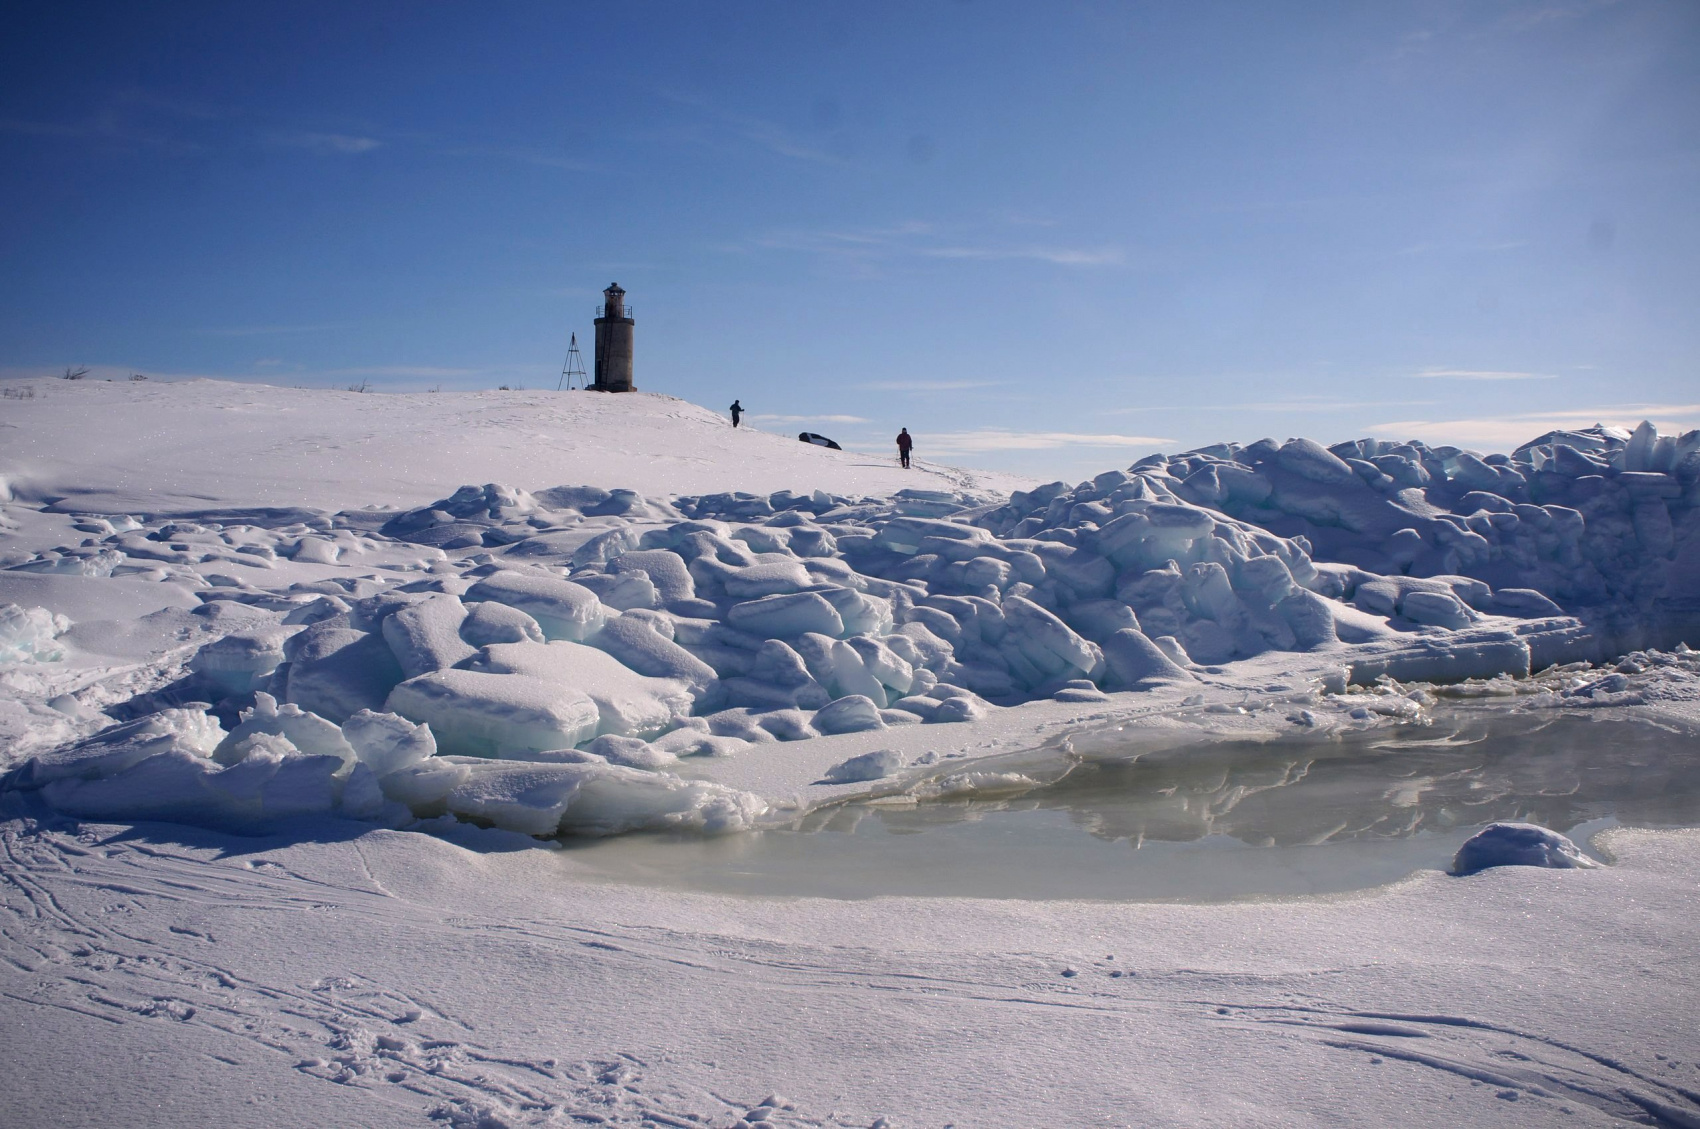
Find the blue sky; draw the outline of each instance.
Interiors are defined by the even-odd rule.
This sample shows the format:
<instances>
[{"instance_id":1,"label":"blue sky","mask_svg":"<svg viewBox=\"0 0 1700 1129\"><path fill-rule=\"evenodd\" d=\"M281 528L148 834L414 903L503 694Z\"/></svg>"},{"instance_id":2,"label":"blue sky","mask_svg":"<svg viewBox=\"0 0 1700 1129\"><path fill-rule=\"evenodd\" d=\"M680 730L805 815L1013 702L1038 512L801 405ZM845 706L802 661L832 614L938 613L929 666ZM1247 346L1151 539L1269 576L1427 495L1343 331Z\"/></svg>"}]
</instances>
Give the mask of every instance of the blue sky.
<instances>
[{"instance_id":1,"label":"blue sky","mask_svg":"<svg viewBox=\"0 0 1700 1129\"><path fill-rule=\"evenodd\" d=\"M1654 419L1669 428L1700 422L1700 7L1682 2L1090 4L925 0L903 4L14 4L0 48L0 372L190 375L399 390L555 385L570 331L587 340L600 288L618 279L637 312L637 384L721 409L738 396L760 425L882 448L906 424L921 456L1047 475L1079 476L1161 450L1273 435L1416 437L1500 450L1555 425Z\"/></svg>"}]
</instances>

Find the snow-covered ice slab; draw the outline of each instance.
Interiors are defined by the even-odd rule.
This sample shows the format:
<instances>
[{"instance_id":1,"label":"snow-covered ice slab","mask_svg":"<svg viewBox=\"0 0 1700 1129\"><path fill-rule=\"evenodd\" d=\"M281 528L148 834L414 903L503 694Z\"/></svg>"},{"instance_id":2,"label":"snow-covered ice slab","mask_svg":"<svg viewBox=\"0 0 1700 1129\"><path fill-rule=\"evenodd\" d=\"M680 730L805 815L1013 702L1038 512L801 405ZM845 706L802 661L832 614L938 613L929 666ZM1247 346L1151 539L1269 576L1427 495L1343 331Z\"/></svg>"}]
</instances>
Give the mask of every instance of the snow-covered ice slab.
<instances>
[{"instance_id":1,"label":"snow-covered ice slab","mask_svg":"<svg viewBox=\"0 0 1700 1129\"><path fill-rule=\"evenodd\" d=\"M14 604L0 604L0 663L56 661L64 657L65 649L57 640L71 628L70 619L42 607L24 607Z\"/></svg>"},{"instance_id":2,"label":"snow-covered ice slab","mask_svg":"<svg viewBox=\"0 0 1700 1129\"><path fill-rule=\"evenodd\" d=\"M714 835L749 829L768 807L757 797L709 783L684 780L676 776L599 763L531 764L509 762L497 765L470 764L471 774L446 795L445 807L454 814L532 836L551 837L565 831L573 834L597 836L640 830L691 831Z\"/></svg>"},{"instance_id":3,"label":"snow-covered ice slab","mask_svg":"<svg viewBox=\"0 0 1700 1129\"><path fill-rule=\"evenodd\" d=\"M1581 851L1569 838L1550 829L1529 823L1503 822L1491 824L1465 842L1455 857L1451 871L1458 876L1467 876L1493 867L1510 866L1530 866L1551 869L1593 868L1599 865Z\"/></svg>"},{"instance_id":4,"label":"snow-covered ice slab","mask_svg":"<svg viewBox=\"0 0 1700 1129\"><path fill-rule=\"evenodd\" d=\"M464 755L493 757L508 753L527 753L571 748L596 736L602 713L587 693L526 674L446 669L400 683L389 695L387 709L415 722L430 724L442 750Z\"/></svg>"},{"instance_id":5,"label":"snow-covered ice slab","mask_svg":"<svg viewBox=\"0 0 1700 1129\"><path fill-rule=\"evenodd\" d=\"M484 649L473 663L473 669L499 674L529 675L569 691L583 692L596 704L599 715L597 734L644 737L658 735L690 715L693 702L687 682L642 676L601 649L571 642L494 644Z\"/></svg>"}]
</instances>

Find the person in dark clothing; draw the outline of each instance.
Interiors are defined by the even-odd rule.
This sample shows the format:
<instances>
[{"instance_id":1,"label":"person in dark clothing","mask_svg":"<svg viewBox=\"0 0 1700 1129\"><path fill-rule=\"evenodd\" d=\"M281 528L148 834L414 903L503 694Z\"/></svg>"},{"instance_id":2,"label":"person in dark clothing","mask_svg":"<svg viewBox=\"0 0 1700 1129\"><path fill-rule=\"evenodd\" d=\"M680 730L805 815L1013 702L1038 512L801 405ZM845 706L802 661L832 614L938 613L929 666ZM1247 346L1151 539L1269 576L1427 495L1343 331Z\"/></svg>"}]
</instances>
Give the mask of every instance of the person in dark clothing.
<instances>
[{"instance_id":1,"label":"person in dark clothing","mask_svg":"<svg viewBox=\"0 0 1700 1129\"><path fill-rule=\"evenodd\" d=\"M901 429L896 439L901 467L910 468L910 455L913 443L906 427Z\"/></svg>"},{"instance_id":2,"label":"person in dark clothing","mask_svg":"<svg viewBox=\"0 0 1700 1129\"><path fill-rule=\"evenodd\" d=\"M743 410L739 401L735 399L729 410L731 415L732 425L735 429L739 426L741 415Z\"/></svg>"}]
</instances>

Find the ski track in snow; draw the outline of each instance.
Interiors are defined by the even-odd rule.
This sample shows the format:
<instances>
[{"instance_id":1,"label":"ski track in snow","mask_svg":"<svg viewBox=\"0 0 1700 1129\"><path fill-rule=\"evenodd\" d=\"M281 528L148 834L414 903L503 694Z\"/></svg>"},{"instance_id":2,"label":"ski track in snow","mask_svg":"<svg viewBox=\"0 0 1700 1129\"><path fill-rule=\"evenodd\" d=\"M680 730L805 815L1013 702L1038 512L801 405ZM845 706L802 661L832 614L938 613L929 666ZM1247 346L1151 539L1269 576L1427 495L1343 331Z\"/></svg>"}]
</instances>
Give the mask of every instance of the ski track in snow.
<instances>
[{"instance_id":1,"label":"ski track in snow","mask_svg":"<svg viewBox=\"0 0 1700 1129\"><path fill-rule=\"evenodd\" d=\"M741 1103L705 1091L687 1092L650 1079L652 1064L625 1052L576 1061L508 1056L477 1042L472 1026L421 993L353 974L292 984L263 982L221 961L218 936L192 924L198 908L220 905L262 911L339 911L424 927L434 915L381 891L331 886L268 861L216 866L132 842L94 844L57 832L0 831L4 884L0 923L0 958L9 968L1 994L21 1003L69 1011L111 1023L161 1022L200 1025L253 1050L293 1059L295 1069L331 1084L385 1091L400 1115L408 1110L458 1129L562 1124L688 1126L839 1126L844 1122L801 1112L773 1095ZM599 930L461 918L440 923L452 931L506 930L548 947L584 946L608 952L637 953L625 938L610 943ZM640 954L647 959L676 959L653 949ZM168 921L164 938L147 930Z\"/></svg>"},{"instance_id":2,"label":"ski track in snow","mask_svg":"<svg viewBox=\"0 0 1700 1129\"><path fill-rule=\"evenodd\" d=\"M520 1056L480 1041L474 1024L423 990L350 973L291 983L257 977L226 961L211 917L230 912L333 912L400 929L523 945L630 978L665 969L704 981L752 975L762 992L847 999L900 996L937 1006L998 1010L1067 1009L1123 1016L1143 1028L1218 1023L1251 1040L1297 1040L1346 1055L1430 1071L1460 1088L1491 1087L1498 1098L1564 1115L1564 1124L1635 1123L1677 1127L1700 1126L1700 1092L1579 1044L1462 1015L1364 1011L1302 991L1271 992L1268 976L1191 970L1138 974L1104 963L1057 975L1055 958L1033 953L888 952L846 945L799 945L641 927L450 915L390 894L367 867L365 885L328 883L265 859L213 861L179 854L158 845L14 824L0 832L0 982L3 995L24 1004L73 1012L113 1024L194 1024L228 1038L231 1050L281 1056L303 1075L380 1093L401 1119L483 1129L532 1125L864 1126L772 1096L724 1094L670 1080L667 1066L614 1048L592 1059ZM211 1056L240 1067L240 1057ZM1667 1070L1684 1065L1660 1055Z\"/></svg>"},{"instance_id":3,"label":"ski track in snow","mask_svg":"<svg viewBox=\"0 0 1700 1129\"><path fill-rule=\"evenodd\" d=\"M1358 1011L1328 1006L1217 1006L1216 1013L1223 1021L1250 1030L1270 1023L1297 1028L1329 1048L1369 1055L1374 1063L1389 1059L1433 1070L1475 1086L1492 1086L1502 1101L1544 1099L1558 1103L1561 1113L1574 1114L1580 1105L1613 1119L1675 1127L1700 1126L1700 1091L1653 1077L1611 1057L1547 1036L1459 1016Z\"/></svg>"}]
</instances>

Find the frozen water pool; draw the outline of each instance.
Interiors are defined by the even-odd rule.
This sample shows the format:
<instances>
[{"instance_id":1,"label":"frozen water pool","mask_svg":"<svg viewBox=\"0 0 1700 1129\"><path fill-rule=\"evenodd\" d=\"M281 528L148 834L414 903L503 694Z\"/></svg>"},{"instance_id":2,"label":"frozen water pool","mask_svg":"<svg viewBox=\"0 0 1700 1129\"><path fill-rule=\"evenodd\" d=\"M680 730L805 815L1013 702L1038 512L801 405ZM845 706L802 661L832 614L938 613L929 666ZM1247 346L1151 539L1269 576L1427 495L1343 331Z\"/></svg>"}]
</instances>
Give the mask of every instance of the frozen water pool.
<instances>
[{"instance_id":1,"label":"frozen water pool","mask_svg":"<svg viewBox=\"0 0 1700 1129\"><path fill-rule=\"evenodd\" d=\"M719 893L850 898L892 895L1205 901L1342 892L1388 883L1421 869L1446 869L1460 844L1485 823L1506 819L1541 823L1581 842L1609 826L1670 827L1700 825L1700 734L1619 716L1471 708L1438 713L1434 724L1331 735L1184 743L1108 731L1078 735L1067 752L1049 749L1001 758L992 768L1026 775L1040 783L1018 794L924 801L896 795L817 811L792 827L717 838L647 835L569 843L567 857L597 878Z\"/></svg>"}]
</instances>

